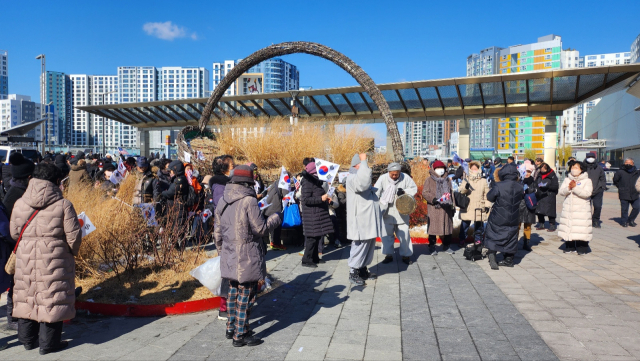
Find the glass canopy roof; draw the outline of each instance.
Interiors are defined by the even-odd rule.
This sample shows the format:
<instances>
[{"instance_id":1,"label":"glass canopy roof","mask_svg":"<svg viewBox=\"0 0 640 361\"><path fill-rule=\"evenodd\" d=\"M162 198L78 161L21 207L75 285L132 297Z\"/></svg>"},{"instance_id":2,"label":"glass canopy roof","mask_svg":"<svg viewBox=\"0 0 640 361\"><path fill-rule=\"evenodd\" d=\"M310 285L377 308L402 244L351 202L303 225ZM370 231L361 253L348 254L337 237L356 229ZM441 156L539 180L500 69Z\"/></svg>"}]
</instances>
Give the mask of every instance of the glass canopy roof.
<instances>
[{"instance_id":1,"label":"glass canopy roof","mask_svg":"<svg viewBox=\"0 0 640 361\"><path fill-rule=\"evenodd\" d=\"M638 77L640 64L617 66L559 70L553 71L509 74L504 75L385 84L379 86L395 118L415 118L411 120L433 120L455 118L507 117L511 114L534 114L561 115L562 111L575 105L621 89ZM77 107L79 109L137 127L157 127L195 125L201 116L208 98ZM350 87L301 91L297 98L300 117L334 117L346 120L368 120L381 118L377 107L368 94L360 87ZM290 116L292 97L288 92L223 97L214 110L212 117L220 120L232 117Z\"/></svg>"}]
</instances>

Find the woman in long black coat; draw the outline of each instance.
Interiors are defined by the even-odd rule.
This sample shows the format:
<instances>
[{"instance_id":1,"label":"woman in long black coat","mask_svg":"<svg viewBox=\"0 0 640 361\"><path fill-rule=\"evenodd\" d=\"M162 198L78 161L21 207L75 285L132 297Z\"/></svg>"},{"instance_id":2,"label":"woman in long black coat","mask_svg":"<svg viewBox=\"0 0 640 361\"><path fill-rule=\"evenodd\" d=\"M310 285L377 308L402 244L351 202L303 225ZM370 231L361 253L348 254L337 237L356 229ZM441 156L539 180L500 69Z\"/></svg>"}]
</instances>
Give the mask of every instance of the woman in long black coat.
<instances>
[{"instance_id":1,"label":"woman in long black coat","mask_svg":"<svg viewBox=\"0 0 640 361\"><path fill-rule=\"evenodd\" d=\"M534 183L537 188L536 197L538 201L538 205L536 209L536 214L538 218L537 230L541 230L545 229L545 217L547 217L550 225L548 231L552 232L556 231L556 218L557 214L556 207L556 199L559 189L559 182L557 174L551 168L547 163L543 163L540 168L540 172L536 176Z\"/></svg>"},{"instance_id":2,"label":"woman in long black coat","mask_svg":"<svg viewBox=\"0 0 640 361\"><path fill-rule=\"evenodd\" d=\"M325 235L333 233L334 231L328 208L332 198L328 196L323 188L323 182L317 178L315 162L310 162L305 168L306 170L302 172L301 189L301 211L303 227L303 231L305 238L305 248L304 255L302 259L302 265L308 267L317 267L317 263L325 263L318 256L318 246Z\"/></svg>"},{"instance_id":3,"label":"woman in long black coat","mask_svg":"<svg viewBox=\"0 0 640 361\"><path fill-rule=\"evenodd\" d=\"M501 168L496 172L498 176L495 180L493 187L487 195L487 199L493 203L485 231L485 246L489 251L489 260L492 269L498 269L500 265L509 267L513 267L513 257L517 251L517 247L519 230L519 212L520 204L524 196L524 189L522 185L519 181L519 173L515 165L511 164L507 164ZM496 260L496 252L500 252L504 254L504 259L498 264Z\"/></svg>"}]
</instances>

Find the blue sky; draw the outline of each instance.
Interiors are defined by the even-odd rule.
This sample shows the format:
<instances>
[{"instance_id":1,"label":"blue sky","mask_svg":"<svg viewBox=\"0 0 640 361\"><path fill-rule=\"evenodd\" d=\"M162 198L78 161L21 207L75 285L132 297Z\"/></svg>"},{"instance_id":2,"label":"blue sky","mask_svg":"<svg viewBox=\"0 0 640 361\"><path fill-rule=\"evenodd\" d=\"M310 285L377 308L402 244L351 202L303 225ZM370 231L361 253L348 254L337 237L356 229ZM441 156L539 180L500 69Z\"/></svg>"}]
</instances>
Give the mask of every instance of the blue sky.
<instances>
[{"instance_id":1,"label":"blue sky","mask_svg":"<svg viewBox=\"0 0 640 361\"><path fill-rule=\"evenodd\" d=\"M70 73L115 74L117 66L204 66L211 70L212 62L243 57L264 46L285 41L302 40L318 42L342 52L353 59L378 83L442 78L464 76L466 56L492 45L505 46L535 42L537 37L553 33L562 36L564 48L574 48L585 54L629 51L631 42L640 32L640 1L573 1L535 2L431 1L307 1L285 2L244 1L240 2L202 1L22 1L3 3L0 25L0 49L9 51L9 92L39 97L39 63L34 56L44 52L47 57L47 69ZM283 58L299 67L302 85L318 88L357 85L346 72L329 62L309 55L291 55ZM382 125L375 125L380 145L385 142Z\"/></svg>"}]
</instances>

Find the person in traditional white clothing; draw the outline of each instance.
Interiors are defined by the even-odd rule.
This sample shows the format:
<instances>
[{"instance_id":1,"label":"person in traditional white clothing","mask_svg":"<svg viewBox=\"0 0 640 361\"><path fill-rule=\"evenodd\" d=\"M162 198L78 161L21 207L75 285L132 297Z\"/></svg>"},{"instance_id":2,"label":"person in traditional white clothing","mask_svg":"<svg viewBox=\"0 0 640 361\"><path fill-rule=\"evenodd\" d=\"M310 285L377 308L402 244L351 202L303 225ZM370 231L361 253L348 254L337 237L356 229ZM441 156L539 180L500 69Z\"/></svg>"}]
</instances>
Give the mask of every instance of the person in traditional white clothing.
<instances>
[{"instance_id":1,"label":"person in traditional white clothing","mask_svg":"<svg viewBox=\"0 0 640 361\"><path fill-rule=\"evenodd\" d=\"M409 175L402 172L400 164L393 162L387 167L388 173L379 177L374 187L377 189L376 194L380 199L380 207L383 214L383 222L386 231L382 238L382 253L386 256L382 263L389 263L393 261L394 245L396 236L400 242L399 254L405 264L410 265L413 252L409 231L409 215L404 215L400 214L396 207L396 201L397 197L407 194L412 197L417 193L417 187L414 181Z\"/></svg>"},{"instance_id":2,"label":"person in traditional white clothing","mask_svg":"<svg viewBox=\"0 0 640 361\"><path fill-rule=\"evenodd\" d=\"M346 182L347 198L347 238L352 241L348 265L350 269L350 282L356 285L364 285L367 279L375 279L376 275L367 271L367 266L372 262L375 249L376 238L382 235L383 224L377 195L372 185L372 169L368 166L366 154L356 154L353 158Z\"/></svg>"}]
</instances>

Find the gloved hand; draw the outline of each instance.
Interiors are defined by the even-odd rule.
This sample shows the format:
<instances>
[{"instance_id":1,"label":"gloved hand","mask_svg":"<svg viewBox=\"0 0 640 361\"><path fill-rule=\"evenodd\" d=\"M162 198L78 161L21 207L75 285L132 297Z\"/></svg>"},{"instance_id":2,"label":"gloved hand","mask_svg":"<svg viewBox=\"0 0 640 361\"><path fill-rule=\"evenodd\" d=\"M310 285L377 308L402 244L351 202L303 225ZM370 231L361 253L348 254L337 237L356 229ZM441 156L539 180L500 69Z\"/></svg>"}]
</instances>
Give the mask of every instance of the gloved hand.
<instances>
[{"instance_id":1,"label":"gloved hand","mask_svg":"<svg viewBox=\"0 0 640 361\"><path fill-rule=\"evenodd\" d=\"M465 186L465 189L467 190L471 189L469 188L471 187L469 182L467 182Z\"/></svg>"},{"instance_id":2,"label":"gloved hand","mask_svg":"<svg viewBox=\"0 0 640 361\"><path fill-rule=\"evenodd\" d=\"M402 188L398 188L397 191L397 196L400 196L405 194L404 190Z\"/></svg>"},{"instance_id":3,"label":"gloved hand","mask_svg":"<svg viewBox=\"0 0 640 361\"><path fill-rule=\"evenodd\" d=\"M488 207L484 207L484 211L485 213L489 213L490 212L490 208Z\"/></svg>"}]
</instances>

